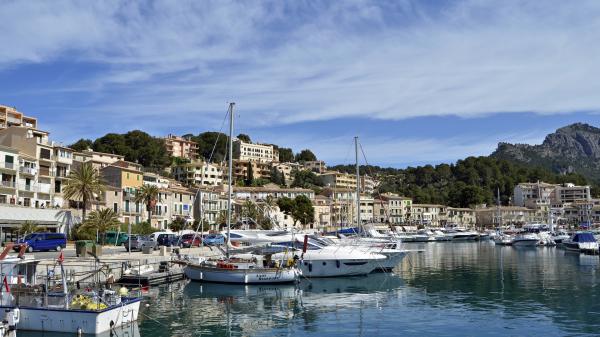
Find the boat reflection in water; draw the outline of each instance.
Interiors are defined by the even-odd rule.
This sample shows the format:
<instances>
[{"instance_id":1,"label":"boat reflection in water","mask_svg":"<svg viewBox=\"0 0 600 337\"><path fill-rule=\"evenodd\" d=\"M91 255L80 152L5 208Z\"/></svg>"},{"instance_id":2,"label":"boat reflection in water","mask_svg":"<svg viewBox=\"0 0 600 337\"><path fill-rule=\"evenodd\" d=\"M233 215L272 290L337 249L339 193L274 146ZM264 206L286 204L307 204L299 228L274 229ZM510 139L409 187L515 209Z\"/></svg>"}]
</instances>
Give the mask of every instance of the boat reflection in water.
<instances>
[{"instance_id":1,"label":"boat reflection in water","mask_svg":"<svg viewBox=\"0 0 600 337\"><path fill-rule=\"evenodd\" d=\"M116 326L113 330L104 332L100 334L83 334L83 336L106 337L141 337L140 331L137 321L132 323L121 326ZM71 333L49 332L30 331L18 330L15 337L41 337L39 336L48 337L72 337L78 335Z\"/></svg>"}]
</instances>

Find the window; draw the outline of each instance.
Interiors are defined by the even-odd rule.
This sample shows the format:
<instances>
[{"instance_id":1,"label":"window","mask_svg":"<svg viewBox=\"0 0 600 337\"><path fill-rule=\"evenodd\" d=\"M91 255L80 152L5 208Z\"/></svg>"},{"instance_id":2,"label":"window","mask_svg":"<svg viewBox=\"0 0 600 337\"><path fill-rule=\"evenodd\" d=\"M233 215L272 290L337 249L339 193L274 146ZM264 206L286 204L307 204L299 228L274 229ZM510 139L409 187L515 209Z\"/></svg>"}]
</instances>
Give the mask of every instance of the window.
<instances>
[{"instance_id":1,"label":"window","mask_svg":"<svg viewBox=\"0 0 600 337\"><path fill-rule=\"evenodd\" d=\"M126 178L129 179L130 178L129 173L126 173Z\"/></svg>"},{"instance_id":2,"label":"window","mask_svg":"<svg viewBox=\"0 0 600 337\"><path fill-rule=\"evenodd\" d=\"M53 192L57 193L61 193L61 182L62 181L59 180L55 181L55 191Z\"/></svg>"}]
</instances>

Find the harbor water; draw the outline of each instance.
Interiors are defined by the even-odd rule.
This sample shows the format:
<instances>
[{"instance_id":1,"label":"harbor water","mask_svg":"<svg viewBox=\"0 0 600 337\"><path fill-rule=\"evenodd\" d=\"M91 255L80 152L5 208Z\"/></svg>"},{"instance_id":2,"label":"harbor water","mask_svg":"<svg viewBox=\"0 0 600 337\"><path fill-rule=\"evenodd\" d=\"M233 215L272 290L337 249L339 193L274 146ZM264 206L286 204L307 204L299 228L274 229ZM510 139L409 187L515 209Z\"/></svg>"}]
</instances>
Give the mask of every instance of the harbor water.
<instances>
[{"instance_id":1,"label":"harbor water","mask_svg":"<svg viewBox=\"0 0 600 337\"><path fill-rule=\"evenodd\" d=\"M374 274L362 277L302 280L299 285L275 286L242 286L180 282L151 289L144 300L149 306L144 309L137 326L116 335L164 337L169 336L488 336L600 336L600 268L598 256L574 254L557 248L525 248L503 247L485 242L406 244L407 248L423 248L424 252L411 254L392 274Z\"/></svg>"}]
</instances>

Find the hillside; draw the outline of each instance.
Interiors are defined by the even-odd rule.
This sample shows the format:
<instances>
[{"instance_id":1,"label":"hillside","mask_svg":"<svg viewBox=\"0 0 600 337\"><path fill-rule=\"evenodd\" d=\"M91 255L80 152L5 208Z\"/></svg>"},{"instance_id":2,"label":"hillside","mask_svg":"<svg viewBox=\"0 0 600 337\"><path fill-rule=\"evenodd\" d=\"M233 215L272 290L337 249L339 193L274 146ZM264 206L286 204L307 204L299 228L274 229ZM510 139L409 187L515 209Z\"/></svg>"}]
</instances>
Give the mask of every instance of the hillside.
<instances>
[{"instance_id":1,"label":"hillside","mask_svg":"<svg viewBox=\"0 0 600 337\"><path fill-rule=\"evenodd\" d=\"M492 153L491 157L534 166L540 166L559 174L574 173L580 174L596 184L600 183L600 128L581 123L577 123L560 128L547 136L541 145L500 143L497 149Z\"/></svg>"}]
</instances>

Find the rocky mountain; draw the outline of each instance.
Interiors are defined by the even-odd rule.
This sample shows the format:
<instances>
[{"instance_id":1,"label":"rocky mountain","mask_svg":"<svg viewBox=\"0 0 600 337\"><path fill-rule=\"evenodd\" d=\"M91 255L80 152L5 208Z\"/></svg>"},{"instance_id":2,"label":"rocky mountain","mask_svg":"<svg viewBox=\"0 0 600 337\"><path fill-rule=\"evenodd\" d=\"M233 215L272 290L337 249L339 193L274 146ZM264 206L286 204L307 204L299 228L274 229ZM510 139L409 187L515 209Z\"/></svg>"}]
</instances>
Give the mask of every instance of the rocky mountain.
<instances>
[{"instance_id":1,"label":"rocky mountain","mask_svg":"<svg viewBox=\"0 0 600 337\"><path fill-rule=\"evenodd\" d=\"M555 132L547 135L542 144L538 145L499 143L498 147L491 156L497 158L532 165L545 167L557 173L579 173L592 182L600 183L600 128L582 123L576 123L560 128Z\"/></svg>"}]
</instances>

